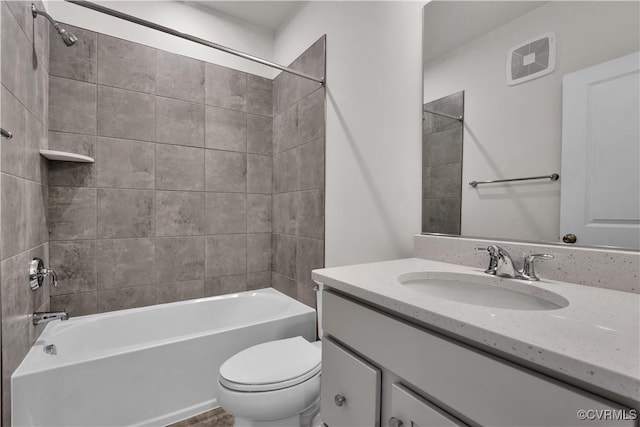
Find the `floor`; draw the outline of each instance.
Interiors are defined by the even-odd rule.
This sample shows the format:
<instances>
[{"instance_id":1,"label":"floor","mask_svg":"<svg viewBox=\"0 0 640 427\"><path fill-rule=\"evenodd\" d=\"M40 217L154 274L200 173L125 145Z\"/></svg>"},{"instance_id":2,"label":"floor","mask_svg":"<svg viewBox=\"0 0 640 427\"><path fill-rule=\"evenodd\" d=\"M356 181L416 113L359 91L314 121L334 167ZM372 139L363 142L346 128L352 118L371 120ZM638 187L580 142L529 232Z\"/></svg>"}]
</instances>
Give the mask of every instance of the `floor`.
<instances>
[{"instance_id":1,"label":"floor","mask_svg":"<svg viewBox=\"0 0 640 427\"><path fill-rule=\"evenodd\" d=\"M222 408L217 408L210 411L203 413L182 421L170 425L167 427L232 427L234 424L234 417L230 414L226 413Z\"/></svg>"}]
</instances>

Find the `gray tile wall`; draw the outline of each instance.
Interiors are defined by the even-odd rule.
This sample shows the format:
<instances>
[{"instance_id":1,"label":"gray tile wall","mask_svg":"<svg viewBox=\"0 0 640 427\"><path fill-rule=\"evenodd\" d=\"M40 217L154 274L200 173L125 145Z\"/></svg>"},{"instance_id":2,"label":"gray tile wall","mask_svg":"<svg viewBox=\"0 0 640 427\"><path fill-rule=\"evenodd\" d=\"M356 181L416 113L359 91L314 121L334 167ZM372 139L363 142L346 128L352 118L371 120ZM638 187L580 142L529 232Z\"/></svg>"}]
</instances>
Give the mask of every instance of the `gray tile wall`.
<instances>
[{"instance_id":1,"label":"gray tile wall","mask_svg":"<svg viewBox=\"0 0 640 427\"><path fill-rule=\"evenodd\" d=\"M315 308L315 295L310 275L311 269L324 267L324 211L325 139L325 88L319 84L283 72L274 79L273 160L273 234L272 244L273 287ZM289 66L315 76L325 76L325 57L326 37L323 36Z\"/></svg>"},{"instance_id":2,"label":"gray tile wall","mask_svg":"<svg viewBox=\"0 0 640 427\"><path fill-rule=\"evenodd\" d=\"M424 112L423 118L423 160L422 169L423 189L422 212L422 232L453 234L460 235L461 219L462 163L463 139L463 125L460 121ZM457 116L464 115L464 92L459 92L423 105L423 109Z\"/></svg>"},{"instance_id":3,"label":"gray tile wall","mask_svg":"<svg viewBox=\"0 0 640 427\"><path fill-rule=\"evenodd\" d=\"M69 150L96 157L94 164L50 162L49 217L51 264L59 272L60 284L51 294L52 309L68 309L73 316L168 302L271 286L272 162L273 82L264 78L67 25L80 41L69 49L52 32L50 54L51 65L49 145L51 149Z\"/></svg>"},{"instance_id":4,"label":"gray tile wall","mask_svg":"<svg viewBox=\"0 0 640 427\"><path fill-rule=\"evenodd\" d=\"M11 412L10 376L22 360L42 329L31 326L29 315L37 310L47 310L49 306L49 286L45 286L34 292L30 290L28 283L28 261L35 256L43 258L47 266L49 252L47 224L47 173L45 161L39 154L39 148L46 148L48 77L49 24L44 18L32 19L29 2L15 1L11 2L1 1L0 6L1 47L0 94L1 127L13 132L13 140L2 139L0 143L0 276L2 368L2 425L10 426ZM41 1L34 1L37 7L42 9Z\"/></svg>"}]
</instances>

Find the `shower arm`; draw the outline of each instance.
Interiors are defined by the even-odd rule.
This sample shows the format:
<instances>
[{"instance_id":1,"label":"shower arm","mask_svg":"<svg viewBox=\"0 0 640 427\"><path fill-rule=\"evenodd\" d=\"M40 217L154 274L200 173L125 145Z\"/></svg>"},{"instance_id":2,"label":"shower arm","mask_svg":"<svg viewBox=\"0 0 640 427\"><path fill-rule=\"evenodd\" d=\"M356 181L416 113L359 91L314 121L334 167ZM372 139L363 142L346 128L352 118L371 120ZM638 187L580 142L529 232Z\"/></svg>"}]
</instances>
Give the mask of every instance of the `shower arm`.
<instances>
[{"instance_id":1,"label":"shower arm","mask_svg":"<svg viewBox=\"0 0 640 427\"><path fill-rule=\"evenodd\" d=\"M47 12L43 11L37 9L34 4L31 4L31 10L32 16L34 19L39 15L41 15L45 17L55 28L58 33L60 32L60 27L59 25Z\"/></svg>"},{"instance_id":2,"label":"shower arm","mask_svg":"<svg viewBox=\"0 0 640 427\"><path fill-rule=\"evenodd\" d=\"M316 77L276 63L245 53L213 42L185 33L130 15L88 1L76 0L64 0L70 3L96 11L162 32L206 46L267 66L310 80L314 81L323 85L325 84L325 79L320 77Z\"/></svg>"}]
</instances>

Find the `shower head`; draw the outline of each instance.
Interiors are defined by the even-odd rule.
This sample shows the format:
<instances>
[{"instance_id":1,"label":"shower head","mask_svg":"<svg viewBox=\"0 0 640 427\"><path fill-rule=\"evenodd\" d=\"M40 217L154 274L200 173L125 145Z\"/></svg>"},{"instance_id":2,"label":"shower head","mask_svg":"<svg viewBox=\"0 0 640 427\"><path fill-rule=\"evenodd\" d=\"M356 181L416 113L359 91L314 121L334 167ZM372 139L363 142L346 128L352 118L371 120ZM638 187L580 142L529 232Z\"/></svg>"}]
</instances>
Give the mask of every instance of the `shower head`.
<instances>
[{"instance_id":1,"label":"shower head","mask_svg":"<svg viewBox=\"0 0 640 427\"><path fill-rule=\"evenodd\" d=\"M58 27L57 30L66 46L71 46L73 45L77 42L78 38L72 33L67 31L63 28Z\"/></svg>"},{"instance_id":2,"label":"shower head","mask_svg":"<svg viewBox=\"0 0 640 427\"><path fill-rule=\"evenodd\" d=\"M75 35L60 27L59 25L50 15L43 11L36 9L35 5L31 3L31 7L32 17L35 19L39 15L44 16L55 28L58 33L61 37L66 46L71 46L75 44L78 39Z\"/></svg>"}]
</instances>

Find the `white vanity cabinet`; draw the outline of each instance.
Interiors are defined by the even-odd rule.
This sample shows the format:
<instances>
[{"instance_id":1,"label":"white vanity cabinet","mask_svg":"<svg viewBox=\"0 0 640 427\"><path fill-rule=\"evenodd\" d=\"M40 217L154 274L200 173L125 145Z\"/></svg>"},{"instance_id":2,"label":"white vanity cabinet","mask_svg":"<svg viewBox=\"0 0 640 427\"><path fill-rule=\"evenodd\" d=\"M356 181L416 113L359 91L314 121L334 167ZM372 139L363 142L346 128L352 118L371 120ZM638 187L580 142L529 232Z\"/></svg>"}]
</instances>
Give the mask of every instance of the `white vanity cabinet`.
<instances>
[{"instance_id":1,"label":"white vanity cabinet","mask_svg":"<svg viewBox=\"0 0 640 427\"><path fill-rule=\"evenodd\" d=\"M577 415L580 410L609 410L613 412L627 408L592 394L474 348L444 337L341 295L325 290L323 294L323 330L322 419L330 427L373 426L409 427L480 425L491 426L635 426L635 420L580 420ZM387 374L393 381L379 380Z\"/></svg>"}]
</instances>

